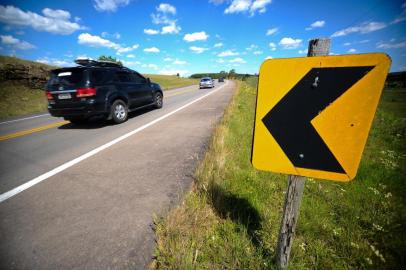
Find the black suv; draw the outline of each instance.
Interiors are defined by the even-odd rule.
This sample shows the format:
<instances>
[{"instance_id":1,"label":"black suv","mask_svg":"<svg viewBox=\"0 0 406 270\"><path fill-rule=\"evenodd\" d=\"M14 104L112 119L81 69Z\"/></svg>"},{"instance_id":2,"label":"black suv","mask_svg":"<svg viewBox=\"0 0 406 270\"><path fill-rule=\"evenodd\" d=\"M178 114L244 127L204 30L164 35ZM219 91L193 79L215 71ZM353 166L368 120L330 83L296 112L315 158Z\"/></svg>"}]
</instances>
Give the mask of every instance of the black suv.
<instances>
[{"instance_id":1,"label":"black suv","mask_svg":"<svg viewBox=\"0 0 406 270\"><path fill-rule=\"evenodd\" d=\"M132 70L113 62L88 60L76 60L77 67L62 68L51 71L50 78L46 85L46 96L48 100L48 109L51 115L57 117L61 117L74 123L79 123L84 121L91 117L98 115L104 116L108 120L112 120L116 123L121 123L127 120L128 112L148 106L153 106L156 108L161 108L163 104L163 93L160 86Z\"/></svg>"}]
</instances>

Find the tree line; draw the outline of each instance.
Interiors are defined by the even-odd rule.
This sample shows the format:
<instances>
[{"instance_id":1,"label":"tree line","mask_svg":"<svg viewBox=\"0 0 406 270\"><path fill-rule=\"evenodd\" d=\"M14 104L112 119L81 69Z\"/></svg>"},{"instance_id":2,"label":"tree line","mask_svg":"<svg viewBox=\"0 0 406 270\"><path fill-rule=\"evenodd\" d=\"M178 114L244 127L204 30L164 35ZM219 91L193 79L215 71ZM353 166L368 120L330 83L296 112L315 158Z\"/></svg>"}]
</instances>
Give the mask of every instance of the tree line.
<instances>
[{"instance_id":1,"label":"tree line","mask_svg":"<svg viewBox=\"0 0 406 270\"><path fill-rule=\"evenodd\" d=\"M191 75L190 78L195 78L199 79L205 77L210 77L214 79L222 78L233 79L237 79L244 80L252 76L257 76L257 74L254 75L246 73L245 74L236 72L235 69L231 69L229 72L223 71L221 71L217 73L196 73Z\"/></svg>"}]
</instances>

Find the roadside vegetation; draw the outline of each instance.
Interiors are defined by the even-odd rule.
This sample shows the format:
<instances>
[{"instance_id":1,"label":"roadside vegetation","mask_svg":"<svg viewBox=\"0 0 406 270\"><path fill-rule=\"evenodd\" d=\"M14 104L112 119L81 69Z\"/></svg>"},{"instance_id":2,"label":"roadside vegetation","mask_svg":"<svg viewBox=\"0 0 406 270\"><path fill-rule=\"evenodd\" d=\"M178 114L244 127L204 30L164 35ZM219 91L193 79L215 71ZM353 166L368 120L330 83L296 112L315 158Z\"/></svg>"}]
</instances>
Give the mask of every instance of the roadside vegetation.
<instances>
[{"instance_id":1,"label":"roadside vegetation","mask_svg":"<svg viewBox=\"0 0 406 270\"><path fill-rule=\"evenodd\" d=\"M155 82L159 84L163 90L167 90L193 85L197 85L200 81L197 79L183 78L176 75L166 75L148 74L143 75L151 79L151 81Z\"/></svg>"},{"instance_id":2,"label":"roadside vegetation","mask_svg":"<svg viewBox=\"0 0 406 270\"><path fill-rule=\"evenodd\" d=\"M196 171L194 187L184 198L180 205L168 213L166 217L156 219L157 248L151 268L164 269L275 269L274 258L288 176L253 169L250 160L256 89L256 78L250 78L245 82L238 82L238 91L225 113L213 136L205 156ZM357 177L351 183L344 183L307 179L290 262L289 269L402 269L406 263L406 202L406 143L406 89L385 89L370 134Z\"/></svg>"},{"instance_id":3,"label":"roadside vegetation","mask_svg":"<svg viewBox=\"0 0 406 270\"><path fill-rule=\"evenodd\" d=\"M47 102L43 90L39 89L33 89L25 85L20 84L16 83L6 82L0 82L0 119L17 116L30 114L38 112L42 112L46 111L47 107Z\"/></svg>"},{"instance_id":4,"label":"roadside vegetation","mask_svg":"<svg viewBox=\"0 0 406 270\"><path fill-rule=\"evenodd\" d=\"M24 115L46 111L47 103L43 90L50 70L57 68L56 67L32 61L25 60L13 57L3 56L0 55L0 119ZM187 86L189 85L198 84L198 79L181 78L177 76L159 75L147 75L154 82L159 83L164 90Z\"/></svg>"}]
</instances>

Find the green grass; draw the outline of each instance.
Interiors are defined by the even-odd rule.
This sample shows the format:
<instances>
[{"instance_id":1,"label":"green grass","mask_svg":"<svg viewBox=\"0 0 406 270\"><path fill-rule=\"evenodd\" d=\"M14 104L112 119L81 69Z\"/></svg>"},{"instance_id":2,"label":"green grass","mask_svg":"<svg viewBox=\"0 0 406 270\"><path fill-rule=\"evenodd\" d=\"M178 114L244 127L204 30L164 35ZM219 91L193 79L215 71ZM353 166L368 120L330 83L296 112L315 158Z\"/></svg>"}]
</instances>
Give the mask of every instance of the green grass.
<instances>
[{"instance_id":1,"label":"green grass","mask_svg":"<svg viewBox=\"0 0 406 270\"><path fill-rule=\"evenodd\" d=\"M239 90L214 134L207 152L196 172L194 189L186 195L182 203L163 217L156 220L157 247L152 268L165 269L275 269L274 257L287 182L287 175L256 171L250 164L251 143L256 91L256 81L239 82ZM356 179L349 183L327 181L307 180L290 261L289 269L401 269L405 263L406 246L405 227L406 215L405 206L406 180L405 152L406 121L404 113L405 107L405 90L385 90L376 116Z\"/></svg>"},{"instance_id":2,"label":"green grass","mask_svg":"<svg viewBox=\"0 0 406 270\"><path fill-rule=\"evenodd\" d=\"M28 87L23 85L10 83L6 82L0 82L0 119L17 116L26 115L37 112L42 112L46 110L47 106L47 102L43 90L39 89L32 89Z\"/></svg>"},{"instance_id":3,"label":"green grass","mask_svg":"<svg viewBox=\"0 0 406 270\"><path fill-rule=\"evenodd\" d=\"M145 74L145 76L150 78L151 80L152 81L157 83L161 86L163 90L167 90L191 85L195 84L195 85L199 83L199 80L197 79L181 78L176 76L162 75L149 74Z\"/></svg>"}]
</instances>

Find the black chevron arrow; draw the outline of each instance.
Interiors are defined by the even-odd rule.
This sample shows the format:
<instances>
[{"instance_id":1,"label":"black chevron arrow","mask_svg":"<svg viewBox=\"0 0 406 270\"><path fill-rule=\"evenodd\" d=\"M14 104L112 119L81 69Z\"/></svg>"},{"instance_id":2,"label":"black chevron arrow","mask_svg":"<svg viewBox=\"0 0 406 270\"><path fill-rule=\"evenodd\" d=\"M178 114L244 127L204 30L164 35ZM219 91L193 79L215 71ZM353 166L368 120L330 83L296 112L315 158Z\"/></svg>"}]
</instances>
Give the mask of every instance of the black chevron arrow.
<instances>
[{"instance_id":1,"label":"black chevron arrow","mask_svg":"<svg viewBox=\"0 0 406 270\"><path fill-rule=\"evenodd\" d=\"M358 81L374 68L374 66L362 66L358 67L313 68L272 108L262 120L265 125L289 159L295 167L341 173L346 173L342 167L318 133L310 122L314 118Z\"/></svg>"}]
</instances>

